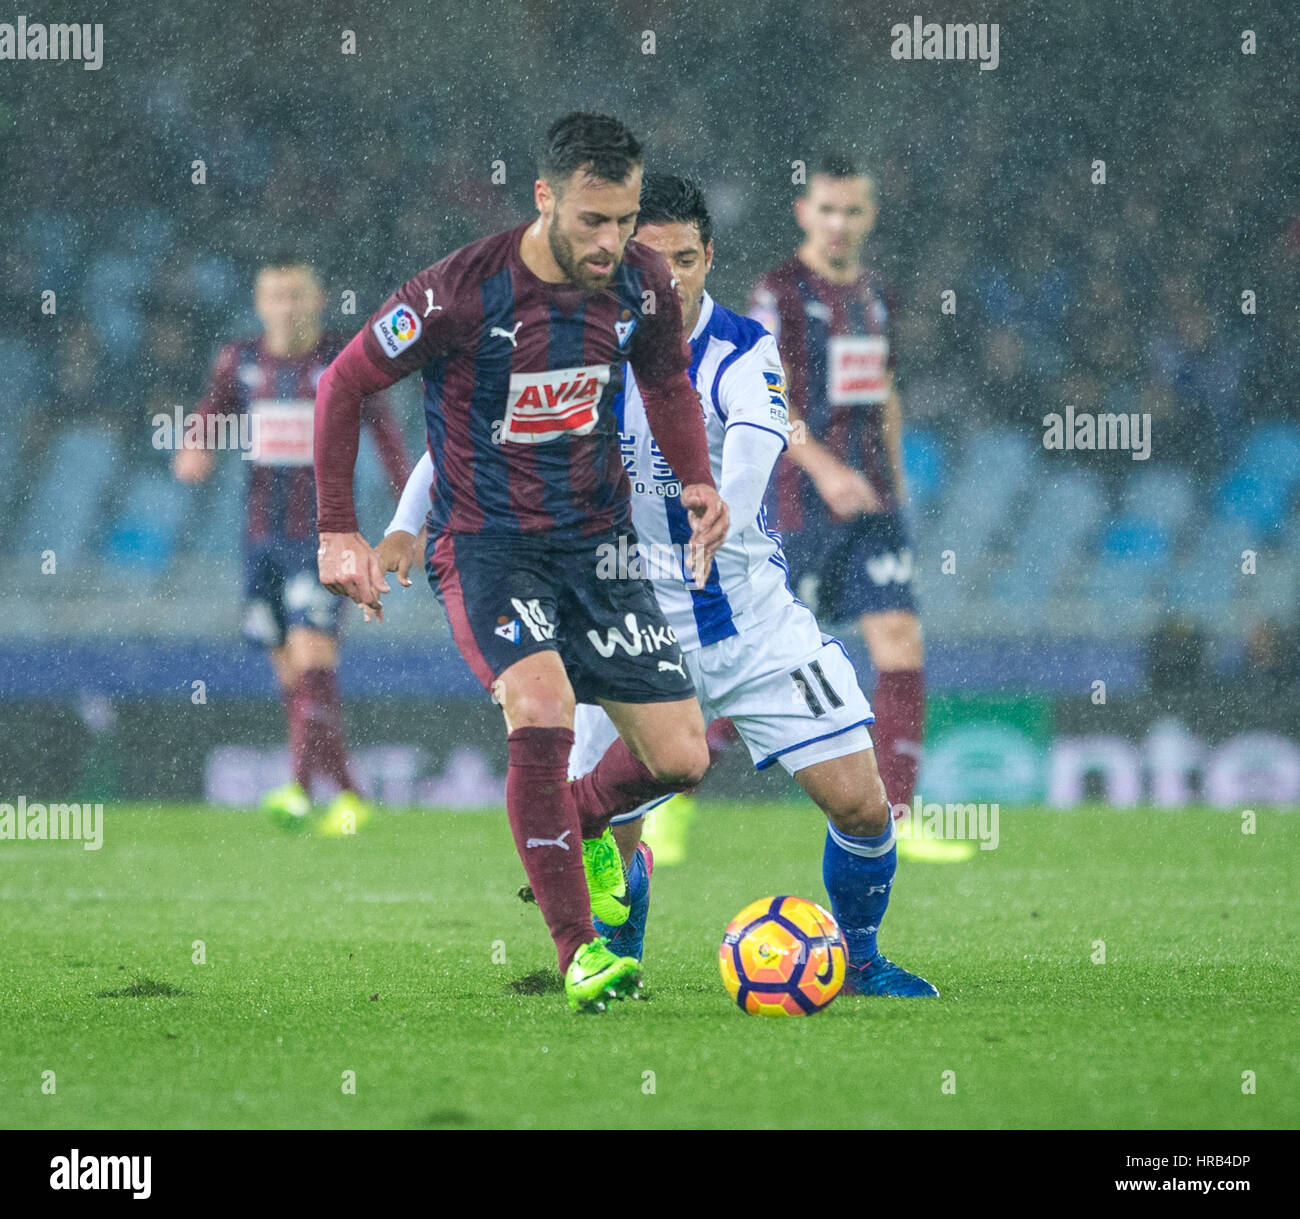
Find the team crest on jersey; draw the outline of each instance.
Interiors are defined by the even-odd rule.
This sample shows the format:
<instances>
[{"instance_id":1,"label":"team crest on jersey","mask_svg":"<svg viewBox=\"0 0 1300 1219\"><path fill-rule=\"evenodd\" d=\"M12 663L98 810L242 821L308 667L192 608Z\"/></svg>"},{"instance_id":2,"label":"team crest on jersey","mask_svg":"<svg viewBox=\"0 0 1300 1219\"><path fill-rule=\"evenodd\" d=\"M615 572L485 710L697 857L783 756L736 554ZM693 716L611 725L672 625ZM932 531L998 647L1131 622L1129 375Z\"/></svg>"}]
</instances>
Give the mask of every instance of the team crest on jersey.
<instances>
[{"instance_id":1,"label":"team crest on jersey","mask_svg":"<svg viewBox=\"0 0 1300 1219\"><path fill-rule=\"evenodd\" d=\"M619 348L624 347L637 323L637 319L629 309L623 309L614 327Z\"/></svg>"},{"instance_id":2,"label":"team crest on jersey","mask_svg":"<svg viewBox=\"0 0 1300 1219\"><path fill-rule=\"evenodd\" d=\"M771 419L784 425L788 423L788 397L784 374L772 371L765 370L763 374L769 392L769 413Z\"/></svg>"},{"instance_id":3,"label":"team crest on jersey","mask_svg":"<svg viewBox=\"0 0 1300 1219\"><path fill-rule=\"evenodd\" d=\"M545 443L566 435L581 436L592 432L598 419L600 401L610 377L610 365L596 365L526 374L511 374L501 441L525 444Z\"/></svg>"},{"instance_id":4,"label":"team crest on jersey","mask_svg":"<svg viewBox=\"0 0 1300 1219\"><path fill-rule=\"evenodd\" d=\"M522 630L521 623L517 618L513 620L502 620L495 628L493 634L515 645L519 645Z\"/></svg>"},{"instance_id":5,"label":"team crest on jersey","mask_svg":"<svg viewBox=\"0 0 1300 1219\"><path fill-rule=\"evenodd\" d=\"M245 362L240 365L237 375L239 380L248 390L253 391L261 384L262 378L261 370L256 362Z\"/></svg>"},{"instance_id":6,"label":"team crest on jersey","mask_svg":"<svg viewBox=\"0 0 1300 1219\"><path fill-rule=\"evenodd\" d=\"M382 348L389 357L393 358L414 344L420 337L422 330L422 324L416 313L409 307L400 304L373 323L372 329Z\"/></svg>"}]
</instances>

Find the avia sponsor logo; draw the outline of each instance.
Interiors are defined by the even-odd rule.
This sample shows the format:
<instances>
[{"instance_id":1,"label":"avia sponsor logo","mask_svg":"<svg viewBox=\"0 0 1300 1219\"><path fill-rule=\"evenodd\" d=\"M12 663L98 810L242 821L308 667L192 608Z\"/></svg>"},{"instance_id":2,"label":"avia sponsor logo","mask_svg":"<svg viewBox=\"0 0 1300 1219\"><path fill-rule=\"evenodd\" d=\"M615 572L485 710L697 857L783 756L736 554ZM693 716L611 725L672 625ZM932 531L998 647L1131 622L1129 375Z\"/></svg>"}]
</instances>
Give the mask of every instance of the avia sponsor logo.
<instances>
[{"instance_id":1,"label":"avia sponsor logo","mask_svg":"<svg viewBox=\"0 0 1300 1219\"><path fill-rule=\"evenodd\" d=\"M887 392L888 339L882 335L834 335L828 341L828 392L830 404L836 406L872 405L884 402Z\"/></svg>"},{"instance_id":2,"label":"avia sponsor logo","mask_svg":"<svg viewBox=\"0 0 1300 1219\"><path fill-rule=\"evenodd\" d=\"M1064 415L1054 411L1043 417L1044 434L1043 445L1046 450L1129 450L1134 461L1145 461L1151 456L1151 413L1127 414L1076 412L1073 404L1067 404Z\"/></svg>"},{"instance_id":3,"label":"avia sponsor logo","mask_svg":"<svg viewBox=\"0 0 1300 1219\"><path fill-rule=\"evenodd\" d=\"M66 1156L56 1156L49 1162L53 1171L50 1177L50 1190L113 1190L130 1191L134 1199L148 1199L151 1195L151 1156L132 1156L82 1155L76 1147Z\"/></svg>"},{"instance_id":4,"label":"avia sponsor logo","mask_svg":"<svg viewBox=\"0 0 1300 1219\"><path fill-rule=\"evenodd\" d=\"M655 653L661 649L677 645L677 638L671 627L666 624L662 626L652 623L642 626L633 612L628 612L624 620L624 629L613 627L607 628L603 642L595 629L588 630L587 636L592 645L602 658L609 660L619 648L629 656L638 656L644 653Z\"/></svg>"},{"instance_id":5,"label":"avia sponsor logo","mask_svg":"<svg viewBox=\"0 0 1300 1219\"><path fill-rule=\"evenodd\" d=\"M999 63L999 24L977 23L925 23L921 15L915 15L910 26L901 22L891 27L891 57L897 60L979 60L980 70L995 70Z\"/></svg>"},{"instance_id":6,"label":"avia sponsor logo","mask_svg":"<svg viewBox=\"0 0 1300 1219\"><path fill-rule=\"evenodd\" d=\"M400 304L389 312L383 315L372 324L372 330L385 353L392 359L417 342L422 332L422 321L412 308Z\"/></svg>"},{"instance_id":7,"label":"avia sponsor logo","mask_svg":"<svg viewBox=\"0 0 1300 1219\"><path fill-rule=\"evenodd\" d=\"M603 364L525 374L512 374L509 385L506 412L501 437L503 443L535 444L548 442L563 436L581 436L589 434L596 426L601 398L610 378L610 366Z\"/></svg>"}]
</instances>

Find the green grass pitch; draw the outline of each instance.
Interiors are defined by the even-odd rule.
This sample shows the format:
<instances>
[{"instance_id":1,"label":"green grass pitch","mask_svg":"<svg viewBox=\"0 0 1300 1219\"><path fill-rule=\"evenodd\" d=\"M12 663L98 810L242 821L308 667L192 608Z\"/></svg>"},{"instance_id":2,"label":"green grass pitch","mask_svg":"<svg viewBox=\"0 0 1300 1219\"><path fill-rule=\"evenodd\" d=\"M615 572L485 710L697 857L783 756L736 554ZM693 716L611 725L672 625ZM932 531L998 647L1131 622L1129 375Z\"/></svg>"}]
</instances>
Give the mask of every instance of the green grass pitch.
<instances>
[{"instance_id":1,"label":"green grass pitch","mask_svg":"<svg viewBox=\"0 0 1300 1219\"><path fill-rule=\"evenodd\" d=\"M940 1001L840 999L813 1019L762 1020L741 1014L722 991L715 956L724 925L750 899L781 891L820 900L821 819L809 806L702 804L686 864L657 872L644 973L649 998L594 1017L569 1014L553 978L554 957L538 913L514 897L523 877L503 814L387 813L354 839L290 838L259 816L186 807L107 809L102 850L87 853L78 843L0 842L0 1124L10 1128L299 1127L591 1127L1294 1128L1300 1116L1296 935L1300 817L1261 811L1254 835L1230 812L1002 810L999 847L960 864L902 863L881 942L888 955L938 984Z\"/></svg>"}]
</instances>

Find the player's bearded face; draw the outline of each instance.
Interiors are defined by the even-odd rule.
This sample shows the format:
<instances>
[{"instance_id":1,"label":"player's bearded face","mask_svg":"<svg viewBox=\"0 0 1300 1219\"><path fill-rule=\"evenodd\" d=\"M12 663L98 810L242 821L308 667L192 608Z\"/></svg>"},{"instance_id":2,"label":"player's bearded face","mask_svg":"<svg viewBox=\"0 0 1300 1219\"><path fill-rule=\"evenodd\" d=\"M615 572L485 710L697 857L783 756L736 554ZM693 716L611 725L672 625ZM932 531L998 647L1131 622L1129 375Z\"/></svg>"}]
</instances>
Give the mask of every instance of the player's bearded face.
<instances>
[{"instance_id":1,"label":"player's bearded face","mask_svg":"<svg viewBox=\"0 0 1300 1219\"><path fill-rule=\"evenodd\" d=\"M569 281L587 290L601 289L609 285L621 261L625 245L632 233L639 201L641 173L637 168L624 183L611 183L577 174L558 196L547 230L552 256Z\"/></svg>"}]
</instances>

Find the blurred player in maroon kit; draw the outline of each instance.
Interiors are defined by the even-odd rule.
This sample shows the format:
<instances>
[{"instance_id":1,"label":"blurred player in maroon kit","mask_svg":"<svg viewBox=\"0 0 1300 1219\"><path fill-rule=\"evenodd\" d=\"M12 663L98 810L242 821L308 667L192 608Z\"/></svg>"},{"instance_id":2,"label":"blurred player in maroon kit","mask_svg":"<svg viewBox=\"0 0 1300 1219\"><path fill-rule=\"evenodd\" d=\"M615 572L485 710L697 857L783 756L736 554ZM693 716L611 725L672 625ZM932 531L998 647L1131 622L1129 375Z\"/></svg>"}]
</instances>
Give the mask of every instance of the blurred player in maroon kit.
<instances>
[{"instance_id":1,"label":"blurred player in maroon kit","mask_svg":"<svg viewBox=\"0 0 1300 1219\"><path fill-rule=\"evenodd\" d=\"M322 583L381 616L384 564L357 530L351 487L362 398L418 370L423 378L429 451L434 465L426 565L461 655L504 712L509 754L505 804L518 852L556 947L570 1007L601 1009L606 1000L636 993L639 963L612 954L592 926L589 847L611 856L616 882L626 886L616 848L595 794L694 786L708 766L703 718L678 645L647 580L602 576L601 556L636 543L613 405L628 361L636 373L653 433L682 486L695 544L694 571L708 572L727 531L727 512L713 484L699 398L690 382L679 300L663 256L630 240L637 216L642 174L641 146L623 124L605 116L574 112L547 131L533 190L538 219L456 250L400 287L330 366L317 391L315 443ZM622 737L582 782L567 783L575 700L604 706ZM583 841L584 820L600 822L599 839Z\"/></svg>"},{"instance_id":2,"label":"blurred player in maroon kit","mask_svg":"<svg viewBox=\"0 0 1300 1219\"><path fill-rule=\"evenodd\" d=\"M913 554L902 513L906 500L901 457L901 405L894 383L893 300L879 273L862 264L862 247L878 216L874 183L847 158L837 154L812 167L804 194L795 201L795 217L806 238L794 255L762 277L754 290L750 313L777 338L787 371L793 432L790 446L774 477L773 524L785 539L795 595L810 599L821 619L856 619L879 676L872 698L878 768L895 809L911 803L918 770L925 715L922 634L912 583Z\"/></svg>"},{"instance_id":3,"label":"blurred player in maroon kit","mask_svg":"<svg viewBox=\"0 0 1300 1219\"><path fill-rule=\"evenodd\" d=\"M252 414L253 426L244 552L246 604L243 631L247 640L268 649L288 718L292 781L265 796L264 805L283 825L307 825L313 776L325 779L340 791L316 827L325 834L351 833L370 815L348 766L337 677L340 602L322 587L317 576L315 502L312 454L315 385L347 339L321 329L325 296L312 267L287 255L264 263L255 280L254 303L264 334L226 344L214 362L206 394L196 410L201 416ZM387 473L399 495L410 465L399 430L381 396L366 402L363 416L373 432ZM215 458L212 450L183 447L174 458L174 472L180 480L193 484L209 477Z\"/></svg>"}]
</instances>

